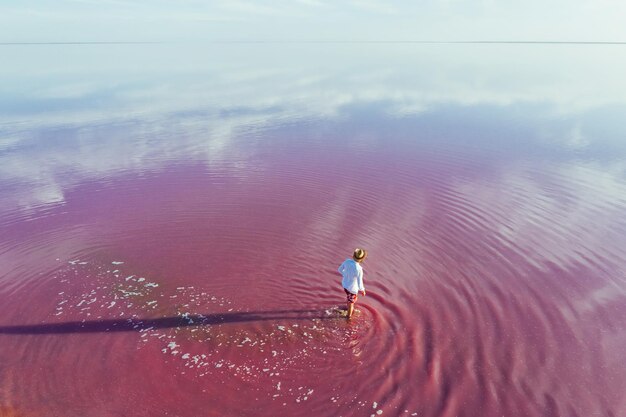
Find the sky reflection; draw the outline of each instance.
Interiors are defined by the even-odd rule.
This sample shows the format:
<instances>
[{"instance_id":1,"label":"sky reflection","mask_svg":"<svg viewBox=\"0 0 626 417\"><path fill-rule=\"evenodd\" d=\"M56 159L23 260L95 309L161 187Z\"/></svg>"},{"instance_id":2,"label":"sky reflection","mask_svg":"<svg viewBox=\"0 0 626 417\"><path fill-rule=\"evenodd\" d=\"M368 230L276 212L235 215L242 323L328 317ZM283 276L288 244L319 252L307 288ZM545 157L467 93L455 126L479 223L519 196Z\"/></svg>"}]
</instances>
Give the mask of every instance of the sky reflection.
<instances>
[{"instance_id":1,"label":"sky reflection","mask_svg":"<svg viewBox=\"0 0 626 417\"><path fill-rule=\"evenodd\" d=\"M453 144L474 143L480 149L517 147L531 153L533 148L551 148L554 159L564 152L566 161L572 157L611 160L623 155L626 129L621 121L626 109L626 85L621 81L626 69L626 58L610 46L490 45L276 45L236 45L183 46L161 45L42 46L4 47L9 64L0 68L0 76L6 81L0 88L0 180L4 195L3 208L62 202L67 183L132 170L153 170L177 160L220 161L234 138L291 123L310 124L341 123L374 117L383 125L400 121L422 138ZM475 136L483 130L490 131L490 139ZM12 192L11 184L28 184ZM623 170L612 165L611 171L623 175Z\"/></svg>"}]
</instances>

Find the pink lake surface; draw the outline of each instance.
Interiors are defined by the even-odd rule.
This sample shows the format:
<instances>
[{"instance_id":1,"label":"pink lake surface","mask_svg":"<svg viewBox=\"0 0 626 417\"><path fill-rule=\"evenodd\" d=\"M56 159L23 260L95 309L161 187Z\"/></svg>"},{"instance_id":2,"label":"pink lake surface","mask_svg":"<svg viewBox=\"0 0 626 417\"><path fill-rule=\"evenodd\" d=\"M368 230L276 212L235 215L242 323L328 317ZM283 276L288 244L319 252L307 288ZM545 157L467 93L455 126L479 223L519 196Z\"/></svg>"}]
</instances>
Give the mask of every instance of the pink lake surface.
<instances>
[{"instance_id":1,"label":"pink lake surface","mask_svg":"<svg viewBox=\"0 0 626 417\"><path fill-rule=\"evenodd\" d=\"M7 115L0 125L0 330L0 416L581 416L626 416L626 369L623 358L626 341L626 161L625 130L619 123L626 99L580 106L597 84L579 91L585 67L556 96L520 97L509 91L509 102L492 98L503 81L519 70L515 65L486 72L460 49L431 50L412 51L427 60L445 53L452 57L434 79L416 64L399 74L382 71L400 67L408 51L385 51L385 62L353 78L344 74L368 61L365 53L330 67L280 67L271 56L245 58L245 51L222 53L229 66L198 61L192 72L175 66L172 78L152 68L143 74L133 53L105 50L106 59L126 64L111 68L98 61L96 74L80 65L58 68L55 77L20 71L27 63L14 59L16 90L0 104ZM370 251L364 266L367 296L359 298L356 316L349 322L337 313L345 300L336 268L358 246ZM533 49L523 53L545 59L547 68L564 57ZM529 69L525 89L544 86ZM88 52L63 48L70 62ZM390 91L388 96L358 95L363 91ZM163 68L162 51L148 55ZM43 46L35 55L43 61L51 52ZM258 76L249 75L250 60L259 65ZM64 94L53 94L51 84L65 85ZM565 93L573 109L555 101ZM544 81L555 74L538 70ZM113 85L103 80L119 78L126 80ZM443 98L424 100L441 91Z\"/></svg>"}]
</instances>

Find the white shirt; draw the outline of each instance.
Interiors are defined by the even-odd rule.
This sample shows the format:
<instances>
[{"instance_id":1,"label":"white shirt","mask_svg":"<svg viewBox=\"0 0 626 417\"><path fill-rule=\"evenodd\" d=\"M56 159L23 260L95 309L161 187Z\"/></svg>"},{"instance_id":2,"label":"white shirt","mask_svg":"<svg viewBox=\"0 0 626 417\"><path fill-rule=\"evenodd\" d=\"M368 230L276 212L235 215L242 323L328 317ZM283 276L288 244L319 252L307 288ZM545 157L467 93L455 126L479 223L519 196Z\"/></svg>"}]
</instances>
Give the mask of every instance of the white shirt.
<instances>
[{"instance_id":1,"label":"white shirt","mask_svg":"<svg viewBox=\"0 0 626 417\"><path fill-rule=\"evenodd\" d=\"M359 291L364 291L363 278L363 270L360 264L352 259L346 259L340 266L338 270L343 276L342 282L343 288L356 295Z\"/></svg>"}]
</instances>

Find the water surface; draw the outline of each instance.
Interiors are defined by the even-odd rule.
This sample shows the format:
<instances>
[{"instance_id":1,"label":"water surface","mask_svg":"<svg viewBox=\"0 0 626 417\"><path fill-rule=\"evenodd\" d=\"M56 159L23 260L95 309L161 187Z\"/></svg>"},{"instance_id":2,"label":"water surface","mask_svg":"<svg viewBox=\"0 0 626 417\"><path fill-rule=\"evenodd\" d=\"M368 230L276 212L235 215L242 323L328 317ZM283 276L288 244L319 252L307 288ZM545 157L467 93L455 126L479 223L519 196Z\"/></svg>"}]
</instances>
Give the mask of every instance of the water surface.
<instances>
[{"instance_id":1,"label":"water surface","mask_svg":"<svg viewBox=\"0 0 626 417\"><path fill-rule=\"evenodd\" d=\"M0 414L23 416L212 415L427 416L618 416L626 414L626 371L622 359L626 338L626 163L626 84L626 58L619 46L541 45L239 45L104 45L4 46L0 105ZM371 253L364 265L367 296L359 299L356 317L349 323L335 312L344 300L336 267L359 245Z\"/></svg>"}]
</instances>

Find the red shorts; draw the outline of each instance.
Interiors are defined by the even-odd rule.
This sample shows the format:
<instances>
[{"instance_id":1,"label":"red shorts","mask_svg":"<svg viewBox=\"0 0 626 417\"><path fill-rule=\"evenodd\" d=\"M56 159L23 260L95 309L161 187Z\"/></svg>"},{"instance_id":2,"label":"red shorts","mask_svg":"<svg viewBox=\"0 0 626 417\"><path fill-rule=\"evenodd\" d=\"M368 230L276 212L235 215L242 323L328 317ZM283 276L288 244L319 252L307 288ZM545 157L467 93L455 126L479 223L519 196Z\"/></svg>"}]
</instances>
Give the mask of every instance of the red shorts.
<instances>
[{"instance_id":1,"label":"red shorts","mask_svg":"<svg viewBox=\"0 0 626 417\"><path fill-rule=\"evenodd\" d=\"M347 302L351 304L354 304L357 300L358 299L357 294L354 294L350 292L346 289L344 287L344 290L347 296Z\"/></svg>"}]
</instances>

